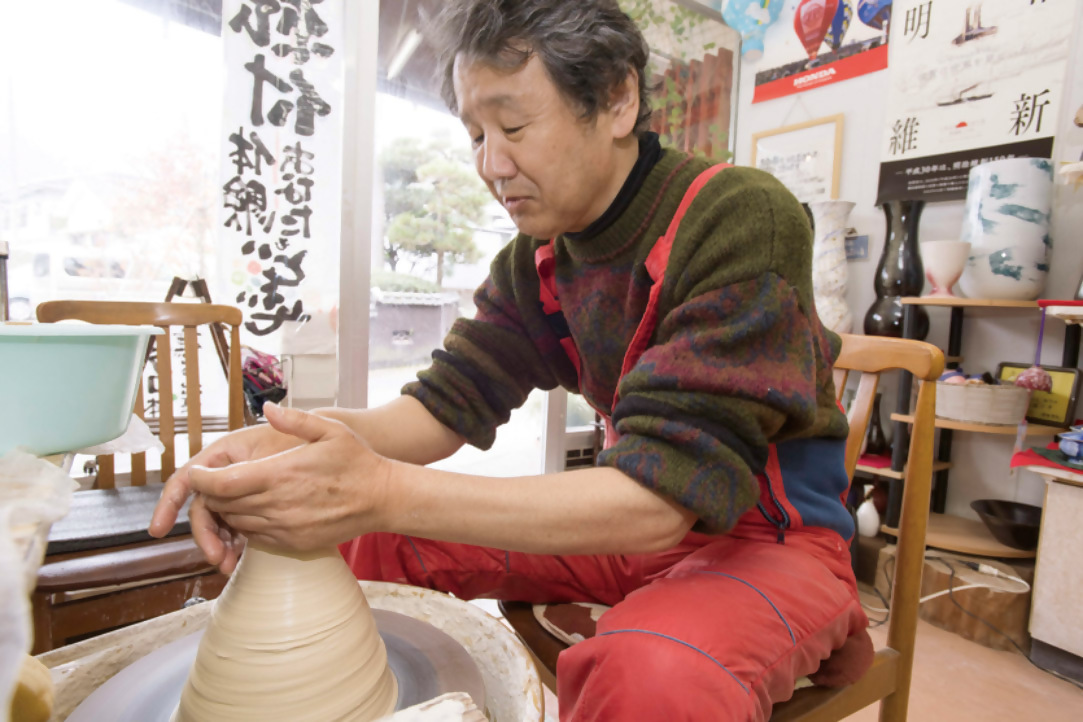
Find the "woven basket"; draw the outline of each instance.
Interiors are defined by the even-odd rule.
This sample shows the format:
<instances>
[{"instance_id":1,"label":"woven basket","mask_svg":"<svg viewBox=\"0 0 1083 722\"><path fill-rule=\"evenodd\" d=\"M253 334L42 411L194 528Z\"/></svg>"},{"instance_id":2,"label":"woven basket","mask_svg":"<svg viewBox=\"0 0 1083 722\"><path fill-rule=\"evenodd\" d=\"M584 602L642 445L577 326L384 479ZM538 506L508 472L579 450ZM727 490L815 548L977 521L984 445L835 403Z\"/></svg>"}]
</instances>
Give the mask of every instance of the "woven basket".
<instances>
[{"instance_id":1,"label":"woven basket","mask_svg":"<svg viewBox=\"0 0 1083 722\"><path fill-rule=\"evenodd\" d=\"M1023 421L1029 404L1031 390L1009 385L976 385L950 384L938 381L936 385L936 416L959 421L999 425L1017 425Z\"/></svg>"}]
</instances>

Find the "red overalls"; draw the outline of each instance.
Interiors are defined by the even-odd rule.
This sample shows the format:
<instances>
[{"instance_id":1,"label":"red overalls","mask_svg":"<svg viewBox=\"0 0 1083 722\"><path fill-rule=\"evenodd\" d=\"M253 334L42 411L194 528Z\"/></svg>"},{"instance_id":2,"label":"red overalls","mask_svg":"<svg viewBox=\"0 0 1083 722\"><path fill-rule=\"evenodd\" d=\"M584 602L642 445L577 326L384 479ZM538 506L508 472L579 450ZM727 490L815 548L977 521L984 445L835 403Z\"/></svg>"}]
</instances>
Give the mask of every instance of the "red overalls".
<instances>
[{"instance_id":1,"label":"red overalls","mask_svg":"<svg viewBox=\"0 0 1083 722\"><path fill-rule=\"evenodd\" d=\"M722 536L689 533L677 547L660 553L640 555L536 555L387 534L369 534L342 545L341 551L358 578L406 583L446 591L464 599L489 598L535 602L589 601L614 606L598 622L595 636L564 651L557 662L561 720L765 720L773 702L789 699L796 679L814 673L833 650L846 646L820 673L838 683L861 673L871 660L872 646L865 631L868 621L859 603L846 541L834 530L802 525L800 512L787 500L776 447L771 445L766 473L760 475L761 503L741 517L734 529ZM646 266L653 283L644 317L626 354L621 375L631 369L652 338L662 280L677 227L699 188L723 166L714 166L699 177L688 190L667 231L648 256ZM543 308L548 315L561 309L553 280L552 242L536 252ZM560 341L579 371L578 352L570 336ZM607 420L607 444L617 437Z\"/></svg>"}]
</instances>

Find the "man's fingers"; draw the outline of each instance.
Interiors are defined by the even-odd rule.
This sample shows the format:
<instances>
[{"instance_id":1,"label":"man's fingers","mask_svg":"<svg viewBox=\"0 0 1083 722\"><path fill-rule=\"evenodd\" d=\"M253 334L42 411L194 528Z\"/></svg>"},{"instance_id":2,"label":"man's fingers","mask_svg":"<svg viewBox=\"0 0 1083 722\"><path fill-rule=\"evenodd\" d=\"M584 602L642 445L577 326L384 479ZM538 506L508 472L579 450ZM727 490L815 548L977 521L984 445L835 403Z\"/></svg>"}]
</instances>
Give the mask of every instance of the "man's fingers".
<instances>
[{"instance_id":1,"label":"man's fingers","mask_svg":"<svg viewBox=\"0 0 1083 722\"><path fill-rule=\"evenodd\" d=\"M188 482L186 469L181 469L171 476L164 486L159 500L155 508L148 526L148 533L154 537L164 537L173 527L182 507L191 493Z\"/></svg>"},{"instance_id":2,"label":"man's fingers","mask_svg":"<svg viewBox=\"0 0 1083 722\"><path fill-rule=\"evenodd\" d=\"M264 415L272 427L278 431L298 438L308 442L316 442L324 438L332 431L343 425L339 422L298 409L282 407L272 402L266 402L263 407Z\"/></svg>"},{"instance_id":3,"label":"man's fingers","mask_svg":"<svg viewBox=\"0 0 1083 722\"><path fill-rule=\"evenodd\" d=\"M261 535L271 530L273 526L265 517L254 515L225 513L220 515L224 523L248 537L255 535Z\"/></svg>"},{"instance_id":4,"label":"man's fingers","mask_svg":"<svg viewBox=\"0 0 1083 722\"><path fill-rule=\"evenodd\" d=\"M221 572L228 575L232 574L238 563L245 545L245 538L231 533L228 543L225 544L225 554L222 562L218 565Z\"/></svg>"},{"instance_id":5,"label":"man's fingers","mask_svg":"<svg viewBox=\"0 0 1083 722\"><path fill-rule=\"evenodd\" d=\"M267 459L248 462L240 462L227 467L214 469L198 466L191 467L188 471L188 479L191 490L201 494L222 499L234 499L259 493L266 490L269 479L273 478L274 469L280 466L269 466Z\"/></svg>"},{"instance_id":6,"label":"man's fingers","mask_svg":"<svg viewBox=\"0 0 1083 722\"><path fill-rule=\"evenodd\" d=\"M223 541L221 534L225 530L211 512L206 507L203 498L196 496L189 510L189 521L194 540L203 553L208 562L216 566L221 566L227 555L227 543Z\"/></svg>"}]
</instances>

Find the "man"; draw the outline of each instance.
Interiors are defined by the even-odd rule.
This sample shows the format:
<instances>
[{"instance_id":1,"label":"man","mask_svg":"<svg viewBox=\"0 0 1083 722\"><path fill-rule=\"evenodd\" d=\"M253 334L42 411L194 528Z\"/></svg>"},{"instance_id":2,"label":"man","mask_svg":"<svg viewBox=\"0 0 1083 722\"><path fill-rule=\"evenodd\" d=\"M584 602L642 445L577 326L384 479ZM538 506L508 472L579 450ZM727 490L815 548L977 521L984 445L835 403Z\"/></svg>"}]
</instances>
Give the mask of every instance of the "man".
<instances>
[{"instance_id":1,"label":"man","mask_svg":"<svg viewBox=\"0 0 1083 722\"><path fill-rule=\"evenodd\" d=\"M168 482L150 530L163 534L191 489L197 493L190 512L194 535L210 560L228 571L236 564L239 534L256 544L305 549L338 543L357 576L429 586L467 597L615 604L599 621L598 635L563 652L557 668L561 719L763 720L804 674L825 683L843 683L865 671L872 654L845 543L854 528L840 498L848 486L842 458L847 425L834 400L831 365L839 340L820 325L812 303L810 227L798 202L772 177L749 168L721 168L661 147L647 128L646 43L613 0L460 0L449 4L435 23L445 71L444 96L472 137L478 172L521 232L498 256L476 296L477 317L457 321L430 368L387 406L366 410L328 409L312 414L270 406L267 427L243 429L210 446ZM498 480L422 467L468 443L484 448L532 388L577 390L612 421L607 447L593 469Z\"/></svg>"}]
</instances>

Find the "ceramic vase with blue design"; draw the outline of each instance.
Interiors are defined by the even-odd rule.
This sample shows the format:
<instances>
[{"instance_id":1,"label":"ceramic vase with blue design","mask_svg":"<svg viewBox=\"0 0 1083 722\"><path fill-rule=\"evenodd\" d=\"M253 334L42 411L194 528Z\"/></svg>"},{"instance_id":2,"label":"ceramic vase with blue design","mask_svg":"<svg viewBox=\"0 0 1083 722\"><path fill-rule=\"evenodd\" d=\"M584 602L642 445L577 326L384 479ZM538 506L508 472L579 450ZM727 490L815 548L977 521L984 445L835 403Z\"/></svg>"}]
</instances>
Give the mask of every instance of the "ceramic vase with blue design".
<instances>
[{"instance_id":1,"label":"ceramic vase with blue design","mask_svg":"<svg viewBox=\"0 0 1083 722\"><path fill-rule=\"evenodd\" d=\"M971 243L971 251L958 287L970 298L1024 300L1036 300L1043 292L1049 268L1052 240L1049 234L1053 184L1053 168L1050 160L1038 158L1013 158L981 164L970 169L964 221L960 240Z\"/></svg>"}]
</instances>

